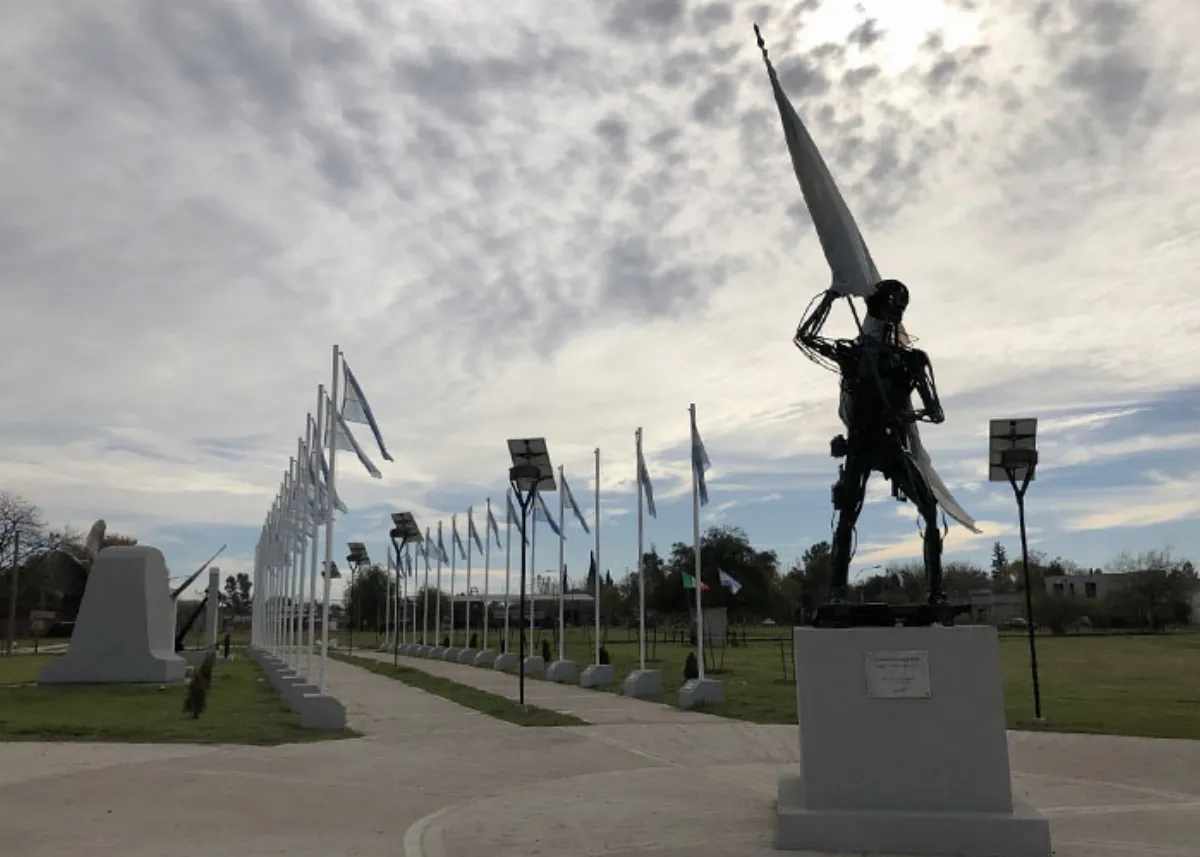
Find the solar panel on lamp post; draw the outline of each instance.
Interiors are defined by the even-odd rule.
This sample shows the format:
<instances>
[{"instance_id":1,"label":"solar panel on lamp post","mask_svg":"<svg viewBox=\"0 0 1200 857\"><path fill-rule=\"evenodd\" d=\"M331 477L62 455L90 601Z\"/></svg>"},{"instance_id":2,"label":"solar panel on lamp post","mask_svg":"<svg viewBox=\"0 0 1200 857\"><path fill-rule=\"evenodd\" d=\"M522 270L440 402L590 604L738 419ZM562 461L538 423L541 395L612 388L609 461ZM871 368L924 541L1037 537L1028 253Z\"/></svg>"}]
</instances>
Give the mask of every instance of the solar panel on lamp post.
<instances>
[{"instance_id":1,"label":"solar panel on lamp post","mask_svg":"<svg viewBox=\"0 0 1200 857\"><path fill-rule=\"evenodd\" d=\"M401 562L401 548L413 543L420 543L422 539L421 532L412 513L408 512L391 513L391 519L394 525L393 529L388 534L396 551L397 565L397 588L399 591L400 579L404 572ZM401 634L395 641L393 648L394 666L398 666L399 640L403 639L404 627L407 623L407 611L405 605L404 622L401 626Z\"/></svg>"},{"instance_id":2,"label":"solar panel on lamp post","mask_svg":"<svg viewBox=\"0 0 1200 857\"><path fill-rule=\"evenodd\" d=\"M1028 553L1025 513L1025 496L1030 482L1034 480L1038 457L1036 445L1037 419L1033 418L991 420L989 434L989 481L1010 483L1017 502L1022 555L1022 564L1025 594L1026 618L1036 725L1045 725L1041 707L1040 688Z\"/></svg>"},{"instance_id":3,"label":"solar panel on lamp post","mask_svg":"<svg viewBox=\"0 0 1200 857\"><path fill-rule=\"evenodd\" d=\"M512 462L509 473L510 482L519 502L521 513L521 524L520 529L522 538L521 555L519 608L518 626L521 630L520 638L518 670L519 686L519 704L524 705L526 642L524 634L524 622L526 603L526 576L527 520L539 493L556 491L556 485L546 443L543 437L542 438L510 439L507 442Z\"/></svg>"},{"instance_id":4,"label":"solar panel on lamp post","mask_svg":"<svg viewBox=\"0 0 1200 857\"><path fill-rule=\"evenodd\" d=\"M364 543L358 542L348 542L349 552L346 558L351 570L350 594L352 599L349 620L348 645L349 654L353 656L353 636L359 609L359 598L355 591L355 584L356 574L361 566L369 564L370 560Z\"/></svg>"}]
</instances>

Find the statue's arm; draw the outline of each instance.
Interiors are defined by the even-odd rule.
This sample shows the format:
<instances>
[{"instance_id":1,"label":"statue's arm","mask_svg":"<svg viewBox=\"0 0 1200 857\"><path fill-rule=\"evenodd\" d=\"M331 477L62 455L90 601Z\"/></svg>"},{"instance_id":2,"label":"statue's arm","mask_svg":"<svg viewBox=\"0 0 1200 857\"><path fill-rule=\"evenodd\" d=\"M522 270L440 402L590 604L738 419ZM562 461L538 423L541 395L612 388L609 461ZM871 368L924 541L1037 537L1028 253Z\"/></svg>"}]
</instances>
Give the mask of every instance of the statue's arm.
<instances>
[{"instance_id":1,"label":"statue's arm","mask_svg":"<svg viewBox=\"0 0 1200 857\"><path fill-rule=\"evenodd\" d=\"M802 320L798 327L793 341L795 345L810 356L814 354L835 361L839 359L839 345L837 341L826 338L821 333L833 304L841 296L832 290L827 290L818 304Z\"/></svg>"},{"instance_id":2,"label":"statue's arm","mask_svg":"<svg viewBox=\"0 0 1200 857\"><path fill-rule=\"evenodd\" d=\"M915 389L921 401L922 406L914 415L916 420L939 424L945 421L945 416L938 393L932 365L927 355L922 351L914 351Z\"/></svg>"}]
</instances>

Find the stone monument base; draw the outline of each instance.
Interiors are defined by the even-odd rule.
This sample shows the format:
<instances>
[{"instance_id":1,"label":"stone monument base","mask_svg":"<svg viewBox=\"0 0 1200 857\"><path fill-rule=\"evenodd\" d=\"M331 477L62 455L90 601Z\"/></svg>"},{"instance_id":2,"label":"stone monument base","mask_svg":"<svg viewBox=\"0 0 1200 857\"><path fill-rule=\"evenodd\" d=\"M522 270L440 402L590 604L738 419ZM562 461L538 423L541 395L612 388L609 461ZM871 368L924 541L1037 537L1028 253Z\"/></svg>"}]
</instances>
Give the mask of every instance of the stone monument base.
<instances>
[{"instance_id":1,"label":"stone monument base","mask_svg":"<svg viewBox=\"0 0 1200 857\"><path fill-rule=\"evenodd\" d=\"M584 688L605 687L615 683L615 673L612 664L594 664L586 667L580 677L579 685Z\"/></svg>"},{"instance_id":2,"label":"stone monument base","mask_svg":"<svg viewBox=\"0 0 1200 857\"><path fill-rule=\"evenodd\" d=\"M1013 801L996 630L989 626L794 629L801 753L800 771L780 779L776 846L781 849L843 853L875 852L966 857L1051 857L1049 825L1036 811Z\"/></svg>"},{"instance_id":3,"label":"stone monument base","mask_svg":"<svg viewBox=\"0 0 1200 857\"><path fill-rule=\"evenodd\" d=\"M460 650L456 661L461 664L471 665L473 664L478 653L478 650L468 648Z\"/></svg>"},{"instance_id":4,"label":"stone monument base","mask_svg":"<svg viewBox=\"0 0 1200 857\"><path fill-rule=\"evenodd\" d=\"M622 693L626 696L641 699L660 697L663 691L661 672L657 670L633 670L626 678L622 687Z\"/></svg>"},{"instance_id":5,"label":"stone monument base","mask_svg":"<svg viewBox=\"0 0 1200 857\"><path fill-rule=\"evenodd\" d=\"M443 660L446 651L446 648L439 646L430 647L427 657L434 660Z\"/></svg>"},{"instance_id":6,"label":"stone monument base","mask_svg":"<svg viewBox=\"0 0 1200 857\"><path fill-rule=\"evenodd\" d=\"M66 654L51 661L39 670L37 678L39 684L121 684L144 683L163 684L183 682L188 662L174 652L174 603L171 597L165 561L159 549L147 546L106 547L98 553L89 574L78 616Z\"/></svg>"},{"instance_id":7,"label":"stone monument base","mask_svg":"<svg viewBox=\"0 0 1200 857\"><path fill-rule=\"evenodd\" d=\"M488 650L482 650L477 655L472 665L483 668L489 668L493 667L497 657L494 651Z\"/></svg>"},{"instance_id":8,"label":"stone monument base","mask_svg":"<svg viewBox=\"0 0 1200 857\"><path fill-rule=\"evenodd\" d=\"M504 671L510 670L515 672L518 668L520 663L518 653L514 652L505 652L497 656L493 665L494 669Z\"/></svg>"},{"instance_id":9,"label":"stone monument base","mask_svg":"<svg viewBox=\"0 0 1200 857\"><path fill-rule=\"evenodd\" d=\"M540 675L544 673L545 667L545 663L542 657L538 655L527 656L524 662L524 671L526 675Z\"/></svg>"},{"instance_id":10,"label":"stone monument base","mask_svg":"<svg viewBox=\"0 0 1200 857\"><path fill-rule=\"evenodd\" d=\"M699 706L713 704L720 704L724 702L723 684L719 680L705 679L692 679L685 682L679 692L679 707L684 710L689 710Z\"/></svg>"},{"instance_id":11,"label":"stone monument base","mask_svg":"<svg viewBox=\"0 0 1200 857\"><path fill-rule=\"evenodd\" d=\"M547 680L557 683L564 683L573 684L578 682L578 670L575 662L571 660L556 660L551 663L547 669L546 674Z\"/></svg>"},{"instance_id":12,"label":"stone monument base","mask_svg":"<svg viewBox=\"0 0 1200 857\"><path fill-rule=\"evenodd\" d=\"M457 662L459 654L463 650L452 646L445 649L442 656L442 660L449 662Z\"/></svg>"}]
</instances>

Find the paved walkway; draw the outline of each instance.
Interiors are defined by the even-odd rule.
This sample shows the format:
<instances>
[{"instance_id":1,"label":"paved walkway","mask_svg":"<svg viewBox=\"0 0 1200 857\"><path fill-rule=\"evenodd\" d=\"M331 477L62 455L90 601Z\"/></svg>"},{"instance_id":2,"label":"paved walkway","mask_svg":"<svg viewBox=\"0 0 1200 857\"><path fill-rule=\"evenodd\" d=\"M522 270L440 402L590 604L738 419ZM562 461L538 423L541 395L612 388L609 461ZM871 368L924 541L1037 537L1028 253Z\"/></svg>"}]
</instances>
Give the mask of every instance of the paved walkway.
<instances>
[{"instance_id":1,"label":"paved walkway","mask_svg":"<svg viewBox=\"0 0 1200 857\"><path fill-rule=\"evenodd\" d=\"M629 698L616 693L584 689L577 685L557 684L527 676L525 683L525 702L531 705L572 715L592 724L703 723L725 721L703 713L686 711L664 704ZM354 655L392 664L396 658L401 665L418 669L514 700L519 699L519 680L516 675L500 671L441 661L356 650Z\"/></svg>"},{"instance_id":2,"label":"paved walkway","mask_svg":"<svg viewBox=\"0 0 1200 857\"><path fill-rule=\"evenodd\" d=\"M282 855L289 857L397 857L527 857L531 855L579 855L583 857L768 857L771 849L776 776L797 761L796 726L762 726L690 714L685 721L645 719L570 728L522 728L497 721L348 664L331 662L329 686L348 706L352 725L367 734L361 739L261 748L232 747L0 744L0 855L51 857L85 852L94 857L208 857ZM1010 736L1015 791L1050 816L1057 857L1200 857L1200 742L1018 733Z\"/></svg>"}]
</instances>

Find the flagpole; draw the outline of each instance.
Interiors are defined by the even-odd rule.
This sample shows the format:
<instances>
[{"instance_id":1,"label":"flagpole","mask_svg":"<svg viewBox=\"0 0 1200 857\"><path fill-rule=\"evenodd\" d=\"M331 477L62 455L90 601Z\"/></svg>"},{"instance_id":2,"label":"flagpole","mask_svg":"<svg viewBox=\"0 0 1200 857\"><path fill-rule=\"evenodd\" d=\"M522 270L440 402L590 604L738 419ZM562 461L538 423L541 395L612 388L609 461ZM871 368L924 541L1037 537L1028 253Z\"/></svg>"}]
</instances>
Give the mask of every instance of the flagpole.
<instances>
[{"instance_id":1,"label":"flagpole","mask_svg":"<svg viewBox=\"0 0 1200 857\"><path fill-rule=\"evenodd\" d=\"M596 569L595 578L595 604L594 614L595 636L594 655L596 664L600 665L600 646L601 623L600 610L601 606L600 563L600 448L595 448L595 506L594 519L595 565Z\"/></svg>"},{"instance_id":2,"label":"flagpole","mask_svg":"<svg viewBox=\"0 0 1200 857\"><path fill-rule=\"evenodd\" d=\"M472 533L474 529L473 520L473 506L468 506L468 533L466 557L467 564L466 577L466 592L467 598L465 607L466 613L464 635L464 648L468 648L470 644L470 618L472 567Z\"/></svg>"},{"instance_id":3,"label":"flagpole","mask_svg":"<svg viewBox=\"0 0 1200 857\"><path fill-rule=\"evenodd\" d=\"M452 542L450 555L451 561L450 588L450 632L449 637L450 647L454 647L456 636L455 588L456 578L456 565L458 550L458 536L456 524L456 515L452 519Z\"/></svg>"},{"instance_id":4,"label":"flagpole","mask_svg":"<svg viewBox=\"0 0 1200 857\"><path fill-rule=\"evenodd\" d=\"M643 541L644 531L643 497L644 487L642 483L642 427L635 431L635 438L637 462L635 466L638 471L636 479L637 487L637 565L639 592L639 669L644 671L646 667L646 596Z\"/></svg>"},{"instance_id":5,"label":"flagpole","mask_svg":"<svg viewBox=\"0 0 1200 857\"><path fill-rule=\"evenodd\" d=\"M436 584L437 591L435 615L435 646L441 646L440 640L441 628L440 619L441 597L441 582L443 559L442 547L443 541L443 522L439 520L438 527L438 539L437 544L438 550Z\"/></svg>"},{"instance_id":6,"label":"flagpole","mask_svg":"<svg viewBox=\"0 0 1200 857\"><path fill-rule=\"evenodd\" d=\"M334 510L336 506L336 440L334 433L335 404L339 389L339 347L335 344L332 348L332 373L331 394L326 400L326 411L328 419L329 448L327 490L329 497L329 505L325 536L325 560L322 611L322 636L320 692L325 694L327 687L327 670L329 639L329 613L333 560ZM323 447L324 437L319 442Z\"/></svg>"},{"instance_id":7,"label":"flagpole","mask_svg":"<svg viewBox=\"0 0 1200 857\"><path fill-rule=\"evenodd\" d=\"M322 510L322 499L319 481L321 473L315 468L313 446L320 442L321 420L321 400L324 394L324 385L318 385L317 416L315 422L310 414L308 425L310 439L308 444L309 464L309 471L317 483L312 487L319 515L313 518L311 526L312 550L310 560L310 578L308 611L308 638L306 660L306 676L311 683L313 676L313 657L315 646L317 576L319 561L318 555L319 547L320 514L324 514Z\"/></svg>"},{"instance_id":8,"label":"flagpole","mask_svg":"<svg viewBox=\"0 0 1200 857\"><path fill-rule=\"evenodd\" d=\"M489 496L486 501L485 536L485 566L484 570L485 578L483 597L483 626L482 651L488 651L489 614L488 610L489 606L490 554L490 538L492 534L492 515Z\"/></svg>"},{"instance_id":9,"label":"flagpole","mask_svg":"<svg viewBox=\"0 0 1200 857\"><path fill-rule=\"evenodd\" d=\"M535 505L532 517L532 524L530 558L530 568L532 572L527 583L528 590L527 595L531 600L529 623L529 652L533 654L536 602L535 584L537 579L536 562L537 509Z\"/></svg>"},{"instance_id":10,"label":"flagpole","mask_svg":"<svg viewBox=\"0 0 1200 857\"><path fill-rule=\"evenodd\" d=\"M407 609L408 603L407 593L408 587L408 573L411 569L411 545L407 541L404 547L405 555L405 565L403 569L398 568L398 581L402 581L402 589L400 593L400 602L401 620L399 637L397 643L397 649L400 644L407 642L408 613Z\"/></svg>"},{"instance_id":11,"label":"flagpole","mask_svg":"<svg viewBox=\"0 0 1200 857\"><path fill-rule=\"evenodd\" d=\"M696 622L698 661L698 676L702 681L705 677L703 634L702 594L703 588L702 575L700 529L700 502L697 464L694 449L697 432L696 423L696 409L693 402L689 408L691 422L693 451L692 460L694 567L694 582L696 593L697 618Z\"/></svg>"},{"instance_id":12,"label":"flagpole","mask_svg":"<svg viewBox=\"0 0 1200 857\"><path fill-rule=\"evenodd\" d=\"M297 468L294 456L289 462L289 470L286 482L286 525L288 553L285 558L283 591L284 597L284 610L282 614L282 623L284 659L290 668L293 664L293 617L288 609L294 603L297 554L295 544L296 538L294 493Z\"/></svg>"},{"instance_id":13,"label":"flagpole","mask_svg":"<svg viewBox=\"0 0 1200 857\"><path fill-rule=\"evenodd\" d=\"M506 493L506 523L505 546L505 603L504 626L504 654L508 653L510 646L510 628L511 578L511 533L513 521L511 495L511 488Z\"/></svg>"},{"instance_id":14,"label":"flagpole","mask_svg":"<svg viewBox=\"0 0 1200 857\"><path fill-rule=\"evenodd\" d=\"M423 545L424 569L423 600L422 610L423 614L422 625L422 647L427 646L428 623L429 613L428 609L429 591L428 587L430 566L428 554L431 532L428 526L425 532L425 539Z\"/></svg>"},{"instance_id":15,"label":"flagpole","mask_svg":"<svg viewBox=\"0 0 1200 857\"><path fill-rule=\"evenodd\" d=\"M559 612L558 645L559 661L565 660L565 557L565 499L566 491L564 479L564 468L560 464L559 471L559 497L560 501L559 530L558 579L559 596L558 601Z\"/></svg>"}]
</instances>

